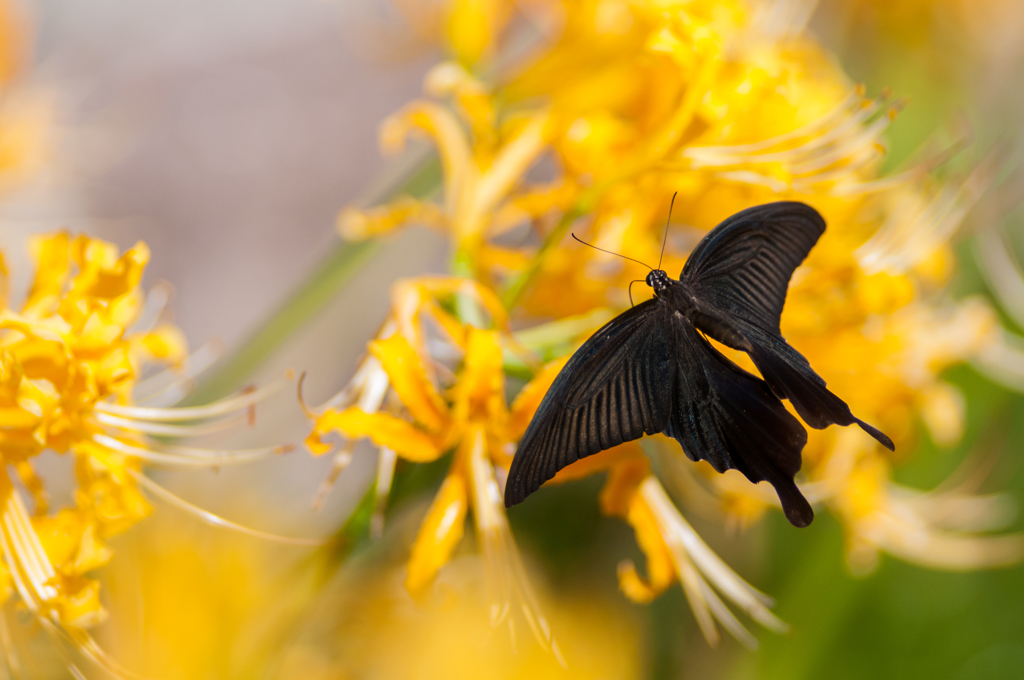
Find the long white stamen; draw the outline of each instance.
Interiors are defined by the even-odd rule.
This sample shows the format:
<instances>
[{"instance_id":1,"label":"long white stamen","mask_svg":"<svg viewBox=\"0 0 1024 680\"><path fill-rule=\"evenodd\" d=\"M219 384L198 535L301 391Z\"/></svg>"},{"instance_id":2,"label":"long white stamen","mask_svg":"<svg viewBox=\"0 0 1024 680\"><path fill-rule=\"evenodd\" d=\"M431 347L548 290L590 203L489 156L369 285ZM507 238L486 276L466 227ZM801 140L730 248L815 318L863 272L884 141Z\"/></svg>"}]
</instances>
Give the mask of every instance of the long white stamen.
<instances>
[{"instance_id":1,"label":"long white stamen","mask_svg":"<svg viewBox=\"0 0 1024 680\"><path fill-rule=\"evenodd\" d=\"M353 457L353 452L355 444L355 440L348 440L345 445L334 454L331 467L327 475L318 488L314 496L312 503L313 508L317 510L321 509L323 504L333 487L341 473L351 464Z\"/></svg>"},{"instance_id":2,"label":"long white stamen","mask_svg":"<svg viewBox=\"0 0 1024 680\"><path fill-rule=\"evenodd\" d=\"M92 416L98 423L116 428L121 430L159 436L180 437L190 437L203 436L225 430L246 422L246 417L226 419L192 425L178 425L136 420L104 413L96 413Z\"/></svg>"},{"instance_id":3,"label":"long white stamen","mask_svg":"<svg viewBox=\"0 0 1024 680\"><path fill-rule=\"evenodd\" d=\"M13 525L17 537L17 541L26 548L26 563L29 568L29 573L33 575L34 584L37 590L44 599L50 599L56 596L57 592L55 588L48 583L56 574L32 525L26 508L20 494L12 493L11 498Z\"/></svg>"},{"instance_id":4,"label":"long white stamen","mask_svg":"<svg viewBox=\"0 0 1024 680\"><path fill-rule=\"evenodd\" d=\"M381 446L378 455L378 466L375 494L374 509L370 526L371 537L379 538L383 533L385 512L397 461L397 453L386 446Z\"/></svg>"},{"instance_id":5,"label":"long white stamen","mask_svg":"<svg viewBox=\"0 0 1024 680\"><path fill-rule=\"evenodd\" d=\"M704 596L705 582L687 555L677 541L668 543L673 562L687 601L696 619L703 636L711 647L717 647L720 641L720 636L715 625L713 615Z\"/></svg>"},{"instance_id":6,"label":"long white stamen","mask_svg":"<svg viewBox=\"0 0 1024 680\"><path fill-rule=\"evenodd\" d=\"M371 373L381 369L379 361L371 355L367 355L359 366L354 376L344 388L319 407L312 409L317 412L323 412L329 410L338 410L346 408L356 399L363 389Z\"/></svg>"},{"instance_id":7,"label":"long white stamen","mask_svg":"<svg viewBox=\"0 0 1024 680\"><path fill-rule=\"evenodd\" d=\"M758 648L758 640L746 629L705 580L700 580L703 597L716 620L744 646L750 649Z\"/></svg>"},{"instance_id":8,"label":"long white stamen","mask_svg":"<svg viewBox=\"0 0 1024 680\"><path fill-rule=\"evenodd\" d=\"M758 611L769 614L766 626L783 632L789 628L763 607L775 605L773 598L753 587L736 574L700 537L671 501L661 484L653 477L649 477L641 486L641 493L650 506L658 508L658 515L670 520L671 533L677 536L691 557L703 573L707 574L718 589L742 607L756 620Z\"/></svg>"},{"instance_id":9,"label":"long white stamen","mask_svg":"<svg viewBox=\"0 0 1024 680\"><path fill-rule=\"evenodd\" d=\"M366 413L374 413L379 410L390 385L389 378L380 363L374 357L368 356L364 365L366 370L365 377L357 402L357 406ZM319 509L332 489L338 477L351 464L355 441L349 441L334 456L331 469L313 497L313 507Z\"/></svg>"},{"instance_id":10,"label":"long white stamen","mask_svg":"<svg viewBox=\"0 0 1024 680\"><path fill-rule=\"evenodd\" d=\"M167 422L208 419L243 410L251 405L255 404L280 390L285 386L283 380L264 387L233 397L214 402L208 405L193 407L162 408L127 406L106 402L96 402L95 411L136 419Z\"/></svg>"},{"instance_id":11,"label":"long white stamen","mask_svg":"<svg viewBox=\"0 0 1024 680\"><path fill-rule=\"evenodd\" d=\"M920 177L921 173L919 169L912 169L887 178L863 182L855 182L838 184L827 191L830 195L841 197L856 196L885 191L910 182Z\"/></svg>"},{"instance_id":12,"label":"long white stamen","mask_svg":"<svg viewBox=\"0 0 1024 680\"><path fill-rule=\"evenodd\" d=\"M512 609L512 599L519 599L517 610L522 614L538 642L546 649L550 649L563 668L565 663L531 586L524 566L511 534L493 467L487 455L485 438L482 429L476 428L466 435L474 437L469 463L472 500L478 539L483 551L489 593L491 626L495 627L508 619L510 631L514 631L513 622L509 615Z\"/></svg>"},{"instance_id":13,"label":"long white stamen","mask_svg":"<svg viewBox=\"0 0 1024 680\"><path fill-rule=\"evenodd\" d=\"M291 450L289 447L269 447L245 450L208 450L183 447L169 447L169 451L162 451L136 446L102 434L96 434L91 438L96 444L158 466L172 468L204 468L225 466L269 458Z\"/></svg>"},{"instance_id":14,"label":"long white stamen","mask_svg":"<svg viewBox=\"0 0 1024 680\"><path fill-rule=\"evenodd\" d=\"M21 553L16 544L10 529L6 506L1 521L3 530L0 530L0 542L3 548L4 559L9 568L11 578L21 600L31 612L38 614L40 609L40 602L26 581L25 566L22 562Z\"/></svg>"},{"instance_id":15,"label":"long white stamen","mask_svg":"<svg viewBox=\"0 0 1024 680\"><path fill-rule=\"evenodd\" d=\"M54 577L55 573L29 520L27 511L19 494L12 487L5 473L4 478L5 486L10 490L4 505L3 517L4 535L9 540L11 556L7 559L10 567L21 570L27 582L26 587L28 598L23 601L30 605L35 602L36 608L57 596L57 590L47 582ZM23 597L27 594L20 592Z\"/></svg>"},{"instance_id":16,"label":"long white stamen","mask_svg":"<svg viewBox=\"0 0 1024 680\"><path fill-rule=\"evenodd\" d=\"M742 184L748 184L756 186L764 186L775 192L781 193L789 190L791 186L787 182L749 170L737 170L717 173L717 177L722 179Z\"/></svg>"},{"instance_id":17,"label":"long white stamen","mask_svg":"<svg viewBox=\"0 0 1024 680\"><path fill-rule=\"evenodd\" d=\"M756 35L763 36L776 41L791 39L802 33L813 12L817 5L817 0L777 0L756 5L756 10L751 23Z\"/></svg>"},{"instance_id":18,"label":"long white stamen","mask_svg":"<svg viewBox=\"0 0 1024 680\"><path fill-rule=\"evenodd\" d=\"M138 484L164 501L197 517L208 524L232 530L253 537L289 545L314 547L325 545L330 542L331 538L315 539L284 536L253 529L226 519L189 503L153 481L145 475L128 467L127 472Z\"/></svg>"},{"instance_id":19,"label":"long white stamen","mask_svg":"<svg viewBox=\"0 0 1024 680\"><path fill-rule=\"evenodd\" d=\"M684 152L684 156L696 157L706 155L744 155L755 154L791 141L815 135L819 130L831 128L835 121L847 116L856 103L860 101L863 96L859 87L829 113L792 131L754 143L738 145L700 146L688 147ZM873 106L877 109L877 105L873 103L868 106Z\"/></svg>"},{"instance_id":20,"label":"long white stamen","mask_svg":"<svg viewBox=\"0 0 1024 680\"><path fill-rule=\"evenodd\" d=\"M1024 275L1019 264L1009 250L1003 237L994 230L988 229L977 235L975 246L975 252L982 265L980 268L991 290L999 301L1000 306L1013 320L1020 327L1024 327Z\"/></svg>"},{"instance_id":21,"label":"long white stamen","mask_svg":"<svg viewBox=\"0 0 1024 680\"><path fill-rule=\"evenodd\" d=\"M804 177L794 177L792 183L793 190L811 194L816 190L828 192L836 186L843 186L860 182L858 173L863 167L880 158L882 154L881 150L873 145L867 145L857 149L853 150L850 155L842 159L844 162L824 171L809 173ZM834 185L832 187L824 188L830 184Z\"/></svg>"},{"instance_id":22,"label":"long white stamen","mask_svg":"<svg viewBox=\"0 0 1024 680\"><path fill-rule=\"evenodd\" d=\"M879 105L873 102L821 135L813 137L795 147L783 150L773 151L768 150L758 153L743 152L741 147L689 147L682 155L691 159L693 169L700 169L706 167L722 167L732 165L780 163L796 166L800 163L809 163L832 147L831 157L838 153L840 158L851 148L875 137L888 125L887 117L883 117L850 139L844 141L843 137L858 129L861 124L877 112ZM828 167L834 160L820 167Z\"/></svg>"},{"instance_id":23,"label":"long white stamen","mask_svg":"<svg viewBox=\"0 0 1024 680\"><path fill-rule=\"evenodd\" d=\"M930 525L940 529L968 532L983 532L1004 529L1010 525L1015 517L1017 508L1012 498L1004 494L971 495L959 493L922 493L894 485L891 494L902 504L908 508L916 515L925 519Z\"/></svg>"},{"instance_id":24,"label":"long white stamen","mask_svg":"<svg viewBox=\"0 0 1024 680\"><path fill-rule=\"evenodd\" d=\"M932 568L960 571L1006 566L1018 563L1024 556L1024 540L1020 535L974 536L936 531L920 518L908 512L907 508L891 504L887 510L877 512L869 528L865 533L870 542L898 557Z\"/></svg>"},{"instance_id":25,"label":"long white stamen","mask_svg":"<svg viewBox=\"0 0 1024 680\"><path fill-rule=\"evenodd\" d=\"M982 163L957 187L945 187L926 203L924 197L914 196L904 201L875 235L854 253L865 272L871 273L886 271L895 274L902 273L933 253L943 243L949 241L962 223L968 211L978 200L990 184L993 170L991 163Z\"/></svg>"},{"instance_id":26,"label":"long white stamen","mask_svg":"<svg viewBox=\"0 0 1024 680\"><path fill-rule=\"evenodd\" d=\"M168 368L137 382L133 391L134 398L140 403L160 401L167 406L175 403L188 394L195 384L194 378L206 370L223 354L224 347L221 341L209 341L200 347L176 368Z\"/></svg>"},{"instance_id":27,"label":"long white stamen","mask_svg":"<svg viewBox=\"0 0 1024 680\"><path fill-rule=\"evenodd\" d=\"M148 293L142 310L135 322L126 330L126 334L140 334L148 332L155 327L163 313L170 298L171 286L165 282L161 281L152 286Z\"/></svg>"},{"instance_id":28,"label":"long white stamen","mask_svg":"<svg viewBox=\"0 0 1024 680\"><path fill-rule=\"evenodd\" d=\"M658 480L654 476L646 478L640 487L640 494L654 514L660 532L671 552L681 580L702 629L710 642L717 641L714 625L707 620L707 609L742 642L750 640L745 631L737 635L733 625L704 591L706 585L702 574L707 576L718 590L760 624L777 632L785 632L789 627L766 608L772 604L772 599L751 586L726 565L700 538L671 501Z\"/></svg>"},{"instance_id":29,"label":"long white stamen","mask_svg":"<svg viewBox=\"0 0 1024 680\"><path fill-rule=\"evenodd\" d=\"M1024 338L1004 330L983 348L971 362L972 366L991 381L1018 392L1024 392Z\"/></svg>"},{"instance_id":30,"label":"long white stamen","mask_svg":"<svg viewBox=\"0 0 1024 680\"><path fill-rule=\"evenodd\" d=\"M883 116L861 130L858 134L815 157L812 157L800 162L794 163L792 173L799 175L807 175L826 168L849 156L854 149L869 148L887 127L891 121L888 116Z\"/></svg>"}]
</instances>

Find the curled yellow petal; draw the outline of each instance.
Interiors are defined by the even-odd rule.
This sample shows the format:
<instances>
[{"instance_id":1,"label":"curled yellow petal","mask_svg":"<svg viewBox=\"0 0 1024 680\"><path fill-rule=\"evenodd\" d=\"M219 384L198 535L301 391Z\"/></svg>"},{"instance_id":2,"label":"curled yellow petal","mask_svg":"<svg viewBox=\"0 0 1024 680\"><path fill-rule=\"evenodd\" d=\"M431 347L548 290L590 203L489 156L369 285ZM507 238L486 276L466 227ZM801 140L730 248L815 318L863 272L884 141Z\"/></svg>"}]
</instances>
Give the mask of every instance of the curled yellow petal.
<instances>
[{"instance_id":1,"label":"curled yellow petal","mask_svg":"<svg viewBox=\"0 0 1024 680\"><path fill-rule=\"evenodd\" d=\"M526 187L503 203L496 211L492 219L490 232L492 236L504 233L528 220L539 218L555 210L567 210L572 204L580 189L573 181L565 180L546 185Z\"/></svg>"},{"instance_id":2,"label":"curled yellow petal","mask_svg":"<svg viewBox=\"0 0 1024 680\"><path fill-rule=\"evenodd\" d=\"M112 300L126 294L139 284L145 267L150 258L150 251L146 243L140 242L116 259L117 248L112 244L80 235L72 245L72 252L80 270L74 281L74 292L84 295L107 300Z\"/></svg>"},{"instance_id":3,"label":"curled yellow petal","mask_svg":"<svg viewBox=\"0 0 1024 680\"><path fill-rule=\"evenodd\" d=\"M642 603L649 602L659 595L675 581L676 574L672 559L672 555L659 530L656 518L638 491L629 499L626 519L634 529L638 544L646 556L648 577L646 580L640 576L634 564L630 561L623 561L618 568L619 585L624 594L635 602Z\"/></svg>"},{"instance_id":4,"label":"curled yellow petal","mask_svg":"<svg viewBox=\"0 0 1024 680\"><path fill-rule=\"evenodd\" d=\"M351 408L341 412L330 412L318 418L314 432L320 434L333 430L338 431L351 438L367 437L380 446L385 446L393 450L401 457L414 462L429 462L435 460L444 453L441 443L438 439L404 420L385 413L367 413L358 408Z\"/></svg>"},{"instance_id":5,"label":"curled yellow petal","mask_svg":"<svg viewBox=\"0 0 1024 680\"><path fill-rule=\"evenodd\" d=\"M186 357L188 352L188 345L183 333L177 327L169 325L162 325L147 333L130 338L132 349L144 353L143 357L177 363Z\"/></svg>"},{"instance_id":6,"label":"curled yellow petal","mask_svg":"<svg viewBox=\"0 0 1024 680\"><path fill-rule=\"evenodd\" d=\"M434 499L417 535L408 565L406 587L412 595L418 593L433 580L438 570L448 561L453 550L463 537L468 506L468 490L466 480L460 472L452 472L446 478Z\"/></svg>"},{"instance_id":7,"label":"curled yellow petal","mask_svg":"<svg viewBox=\"0 0 1024 680\"><path fill-rule=\"evenodd\" d=\"M435 301L454 296L463 296L479 304L483 311L490 315L493 326L505 330L508 326L508 313L501 301L491 288L471 279L451 276L426 276L413 279L400 280L392 287L392 304L399 327L399 333L404 336L417 347L422 347L422 334L417 316L432 298Z\"/></svg>"},{"instance_id":8,"label":"curled yellow petal","mask_svg":"<svg viewBox=\"0 0 1024 680\"><path fill-rule=\"evenodd\" d=\"M496 140L495 122L496 118L495 101L490 91L462 65L449 61L437 65L430 70L424 80L424 88L426 93L433 97L453 96L462 116L468 123L473 136L475 156L478 162L485 160L493 150Z\"/></svg>"},{"instance_id":9,"label":"curled yellow petal","mask_svg":"<svg viewBox=\"0 0 1024 680\"><path fill-rule=\"evenodd\" d=\"M104 565L111 559L112 551L99 538L96 533L96 527L90 523L85 514L77 510L65 509L55 515L33 518L32 522L47 555L57 571L68 576L80 575Z\"/></svg>"},{"instance_id":10,"label":"curled yellow petal","mask_svg":"<svg viewBox=\"0 0 1024 680\"><path fill-rule=\"evenodd\" d=\"M429 379L418 354L406 339L400 335L396 334L387 338L370 343L370 351L380 362L390 381L392 387L415 420L430 431L436 433L444 429L449 421L446 405Z\"/></svg>"},{"instance_id":11,"label":"curled yellow petal","mask_svg":"<svg viewBox=\"0 0 1024 680\"><path fill-rule=\"evenodd\" d=\"M522 271L528 266L532 258L526 253L517 249L483 245L478 252L478 259L482 268L487 271L503 272L505 273Z\"/></svg>"},{"instance_id":12,"label":"curled yellow petal","mask_svg":"<svg viewBox=\"0 0 1024 680\"><path fill-rule=\"evenodd\" d=\"M61 291L67 276L70 263L69 236L65 231L54 234L34 237L29 240L29 247L31 255L36 264L36 273L25 304L26 310L36 307L41 301L58 295Z\"/></svg>"},{"instance_id":13,"label":"curled yellow petal","mask_svg":"<svg viewBox=\"0 0 1024 680\"><path fill-rule=\"evenodd\" d=\"M504 401L504 381L502 352L497 332L470 327L467 335L466 352L463 371L454 389L454 418L461 423L472 419L486 421L498 428L502 426L501 420L505 414Z\"/></svg>"},{"instance_id":14,"label":"curled yellow petal","mask_svg":"<svg viewBox=\"0 0 1024 680\"><path fill-rule=\"evenodd\" d=\"M409 133L414 129L420 129L433 139L440 153L445 179L445 212L453 215L458 197L467 192L469 183L473 182L477 173L470 148L462 128L452 112L439 105L430 102L418 101L410 104L385 120L381 127L380 137L382 146L386 152L394 152L402 148Z\"/></svg>"},{"instance_id":15,"label":"curled yellow petal","mask_svg":"<svg viewBox=\"0 0 1024 680\"><path fill-rule=\"evenodd\" d=\"M341 211L338 216L336 226L342 237L351 240L364 240L385 234L407 223L417 223L440 229L446 225L447 217L438 205L403 196L386 205L364 210L350 207Z\"/></svg>"},{"instance_id":16,"label":"curled yellow petal","mask_svg":"<svg viewBox=\"0 0 1024 680\"><path fill-rule=\"evenodd\" d=\"M610 451L617 451L616 455L608 460L609 468L608 478L600 493L599 501L602 512L607 515L627 517L636 488L650 475L650 463L637 442L631 442Z\"/></svg>"},{"instance_id":17,"label":"curled yellow petal","mask_svg":"<svg viewBox=\"0 0 1024 680\"><path fill-rule=\"evenodd\" d=\"M506 11L501 0L454 0L449 6L447 25L447 37L452 50L461 61L468 64L474 63L491 51L495 42Z\"/></svg>"},{"instance_id":18,"label":"curled yellow petal","mask_svg":"<svg viewBox=\"0 0 1024 680\"><path fill-rule=\"evenodd\" d=\"M100 582L78 576L69 577L58 575L48 583L57 587L58 596L46 603L46 607L54 611L63 626L74 628L86 628L101 622L105 617L106 613L101 604L99 594Z\"/></svg>"},{"instance_id":19,"label":"curled yellow petal","mask_svg":"<svg viewBox=\"0 0 1024 680\"><path fill-rule=\"evenodd\" d=\"M439 304L435 301L431 301L424 304L424 310L443 330L453 344L464 349L466 344L466 326L455 316L449 313Z\"/></svg>"},{"instance_id":20,"label":"curled yellow petal","mask_svg":"<svg viewBox=\"0 0 1024 680\"><path fill-rule=\"evenodd\" d=\"M529 117L511 140L504 144L494 161L480 179L472 209L477 214L487 214L493 211L495 207L523 178L526 172L546 148L546 135L549 119L547 111Z\"/></svg>"}]
</instances>

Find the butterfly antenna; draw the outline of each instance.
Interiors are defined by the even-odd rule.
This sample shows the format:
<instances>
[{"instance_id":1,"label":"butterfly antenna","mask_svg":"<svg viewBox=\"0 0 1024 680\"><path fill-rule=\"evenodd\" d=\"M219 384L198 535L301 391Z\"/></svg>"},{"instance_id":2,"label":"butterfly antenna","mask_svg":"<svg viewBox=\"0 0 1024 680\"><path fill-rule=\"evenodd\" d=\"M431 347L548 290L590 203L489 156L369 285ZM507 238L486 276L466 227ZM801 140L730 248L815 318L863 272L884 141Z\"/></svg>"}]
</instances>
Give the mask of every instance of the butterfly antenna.
<instances>
[{"instance_id":1,"label":"butterfly antenna","mask_svg":"<svg viewBox=\"0 0 1024 680\"><path fill-rule=\"evenodd\" d=\"M659 261L658 268L660 271L665 249L667 242L667 236L674 202L678 192L674 192L670 204L670 208L667 221L666 226L665 232L663 240L663 245Z\"/></svg>"},{"instance_id":2,"label":"butterfly antenna","mask_svg":"<svg viewBox=\"0 0 1024 680\"><path fill-rule=\"evenodd\" d=\"M598 247L584 241L576 237L574 233L571 233L572 237L579 242L600 251L626 259L640 264L648 268L654 270L650 266L638 260L607 250Z\"/></svg>"}]
</instances>

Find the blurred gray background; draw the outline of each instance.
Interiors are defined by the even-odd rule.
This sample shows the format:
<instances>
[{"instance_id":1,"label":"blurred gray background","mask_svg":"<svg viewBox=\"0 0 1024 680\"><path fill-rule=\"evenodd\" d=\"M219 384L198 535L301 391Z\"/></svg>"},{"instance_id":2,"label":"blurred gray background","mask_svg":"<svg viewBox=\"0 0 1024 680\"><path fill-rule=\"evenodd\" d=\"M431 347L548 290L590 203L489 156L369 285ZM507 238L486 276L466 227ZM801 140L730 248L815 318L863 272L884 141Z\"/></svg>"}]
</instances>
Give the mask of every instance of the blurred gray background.
<instances>
[{"instance_id":1,"label":"blurred gray background","mask_svg":"<svg viewBox=\"0 0 1024 680\"><path fill-rule=\"evenodd\" d=\"M170 310L194 349L214 337L235 348L308 274L338 241L333 224L337 210L379 185L388 163L377 150L379 121L419 94L423 74L439 57L433 46L419 46L387 2L308 0L189 0L170 2L127 0L39 0L23 3L35 33L33 64L23 85L53 97L56 146L44 174L0 204L0 244L10 256L16 300L30 277L24 236L29 233L64 228L111 240L124 249L143 239L153 250L145 284L165 279L175 288ZM389 244L328 308L253 378L262 384L281 377L287 369L309 371L304 392L311 405L324 401L349 379L358 356L388 310L388 283L399 276L443 269L445 248L441 238L419 230ZM286 458L215 473L153 474L185 497L215 511L230 497L234 519L244 519L246 499L263 522L268 499L279 508L276 530L332 529L361 492L374 463L373 454L360 456L322 512L312 513L309 500L326 471L327 459L311 459L303 449ZM242 446L300 440L309 431L292 387L260 408L257 427L216 444ZM70 462L48 454L44 467L56 500L70 492Z\"/></svg>"}]
</instances>

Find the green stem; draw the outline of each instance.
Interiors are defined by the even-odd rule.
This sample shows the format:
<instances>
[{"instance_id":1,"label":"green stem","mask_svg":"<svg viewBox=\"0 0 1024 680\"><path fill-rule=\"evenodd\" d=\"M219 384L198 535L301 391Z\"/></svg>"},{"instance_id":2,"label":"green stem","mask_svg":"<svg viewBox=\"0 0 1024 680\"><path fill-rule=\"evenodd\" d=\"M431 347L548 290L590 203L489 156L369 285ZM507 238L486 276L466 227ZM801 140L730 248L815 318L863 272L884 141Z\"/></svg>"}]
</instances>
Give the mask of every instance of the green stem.
<instances>
[{"instance_id":1,"label":"green stem","mask_svg":"<svg viewBox=\"0 0 1024 680\"><path fill-rule=\"evenodd\" d=\"M599 198L618 180L614 180L592 186L581 194L574 205L565 212L554 228L547 236L533 259L525 270L512 277L500 295L506 309L511 310L521 299L538 274L545 258L553 248L558 246L574 222L580 217L592 211Z\"/></svg>"},{"instance_id":2,"label":"green stem","mask_svg":"<svg viewBox=\"0 0 1024 680\"><path fill-rule=\"evenodd\" d=\"M502 302L507 309L512 309L520 300L539 272L544 259L549 251L560 243L571 226L584 212L581 200L578 204L565 212L553 230L548 234L537 253L525 270L511 278L501 295Z\"/></svg>"},{"instance_id":3,"label":"green stem","mask_svg":"<svg viewBox=\"0 0 1024 680\"><path fill-rule=\"evenodd\" d=\"M202 404L222 397L238 387L255 369L261 365L300 328L325 306L380 248L379 241L340 242L308 279L281 305L265 321L226 361L220 362L203 383L188 399L189 403Z\"/></svg>"}]
</instances>

